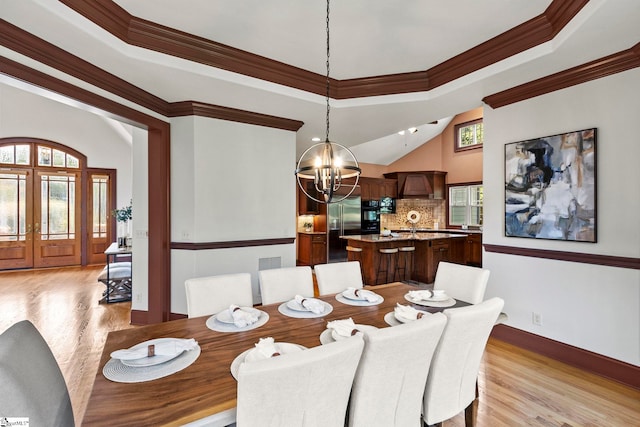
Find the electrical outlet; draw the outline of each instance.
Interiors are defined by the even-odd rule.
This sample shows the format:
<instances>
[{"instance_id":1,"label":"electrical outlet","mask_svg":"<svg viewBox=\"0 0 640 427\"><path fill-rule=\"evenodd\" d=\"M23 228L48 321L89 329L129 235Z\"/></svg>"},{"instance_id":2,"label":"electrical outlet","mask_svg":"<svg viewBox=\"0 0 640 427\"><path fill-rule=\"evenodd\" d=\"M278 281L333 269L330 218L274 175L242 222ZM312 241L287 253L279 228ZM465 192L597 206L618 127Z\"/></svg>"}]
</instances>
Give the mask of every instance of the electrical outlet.
<instances>
[{"instance_id":1,"label":"electrical outlet","mask_svg":"<svg viewBox=\"0 0 640 427\"><path fill-rule=\"evenodd\" d=\"M190 235L189 231L183 230L181 233L181 238L184 240L188 240L190 239Z\"/></svg>"},{"instance_id":2,"label":"electrical outlet","mask_svg":"<svg viewBox=\"0 0 640 427\"><path fill-rule=\"evenodd\" d=\"M542 326L542 315L539 313L533 312L532 315L532 322L533 324L538 326Z\"/></svg>"}]
</instances>

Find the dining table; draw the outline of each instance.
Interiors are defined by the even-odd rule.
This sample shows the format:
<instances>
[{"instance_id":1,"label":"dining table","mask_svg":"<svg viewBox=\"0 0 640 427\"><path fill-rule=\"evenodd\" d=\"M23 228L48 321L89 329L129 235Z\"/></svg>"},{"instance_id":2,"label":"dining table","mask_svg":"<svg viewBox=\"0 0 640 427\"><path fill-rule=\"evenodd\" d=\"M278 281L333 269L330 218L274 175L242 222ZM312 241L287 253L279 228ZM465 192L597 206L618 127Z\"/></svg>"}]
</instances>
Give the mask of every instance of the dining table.
<instances>
[{"instance_id":1,"label":"dining table","mask_svg":"<svg viewBox=\"0 0 640 427\"><path fill-rule=\"evenodd\" d=\"M112 332L108 333L82 424L86 426L179 426L208 417L236 407L237 383L231 373L230 367L238 355L254 347L261 338L272 337L277 343L291 343L309 348L321 345L320 336L326 330L328 321L351 318L355 324L375 326L379 328L390 327L384 316L392 313L398 303L431 312L444 310L437 307L426 307L409 303L405 297L409 291L419 289L414 285L400 282L364 287L383 297L383 301L375 305L352 305L338 301L339 294L315 297L334 307L327 315L311 318L294 318L281 313L281 303L254 307L268 314L268 321L256 328L240 332L221 332L212 329L206 325L211 316L181 319ZM160 338L174 338L195 339L201 351L196 360L184 369L161 378L148 381L130 383L113 381L106 378L102 371L111 358L111 353L120 349L127 349L140 343ZM468 304L456 300L454 307Z\"/></svg>"}]
</instances>

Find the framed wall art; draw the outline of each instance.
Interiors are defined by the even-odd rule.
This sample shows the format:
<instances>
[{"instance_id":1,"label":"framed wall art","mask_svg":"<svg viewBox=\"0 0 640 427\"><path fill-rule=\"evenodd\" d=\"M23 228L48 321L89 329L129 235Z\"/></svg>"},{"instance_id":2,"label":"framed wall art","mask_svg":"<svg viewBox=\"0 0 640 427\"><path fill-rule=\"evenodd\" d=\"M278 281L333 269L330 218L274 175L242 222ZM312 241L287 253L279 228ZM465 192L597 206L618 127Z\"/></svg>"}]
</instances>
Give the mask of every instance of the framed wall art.
<instances>
[{"instance_id":1,"label":"framed wall art","mask_svg":"<svg viewBox=\"0 0 640 427\"><path fill-rule=\"evenodd\" d=\"M518 237L588 242L595 243L597 234L596 209L596 128L582 130L505 144L505 235L509 237Z\"/></svg>"}]
</instances>

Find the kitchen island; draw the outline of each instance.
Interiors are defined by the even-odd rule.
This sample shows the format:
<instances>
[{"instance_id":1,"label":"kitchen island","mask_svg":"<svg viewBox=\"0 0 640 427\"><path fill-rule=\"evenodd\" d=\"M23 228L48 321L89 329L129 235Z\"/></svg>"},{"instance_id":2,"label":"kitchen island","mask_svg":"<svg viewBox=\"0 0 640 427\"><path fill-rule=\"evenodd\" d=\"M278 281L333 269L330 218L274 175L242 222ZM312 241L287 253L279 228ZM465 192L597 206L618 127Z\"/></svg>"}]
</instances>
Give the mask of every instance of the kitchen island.
<instances>
[{"instance_id":1,"label":"kitchen island","mask_svg":"<svg viewBox=\"0 0 640 427\"><path fill-rule=\"evenodd\" d=\"M465 263L465 234L437 233L421 232L409 233L394 233L390 236L372 235L362 235L340 236L344 239L348 239L348 246L362 248L360 258L363 274L364 283L368 285L376 285L390 281L383 277L377 278L381 255L380 249L405 247L410 246L416 247L412 253L412 261L405 277L395 277L395 280L412 280L425 283L433 283L438 263L444 261L459 263ZM396 270L398 262L403 265L405 253L400 252L391 258L390 277Z\"/></svg>"}]
</instances>

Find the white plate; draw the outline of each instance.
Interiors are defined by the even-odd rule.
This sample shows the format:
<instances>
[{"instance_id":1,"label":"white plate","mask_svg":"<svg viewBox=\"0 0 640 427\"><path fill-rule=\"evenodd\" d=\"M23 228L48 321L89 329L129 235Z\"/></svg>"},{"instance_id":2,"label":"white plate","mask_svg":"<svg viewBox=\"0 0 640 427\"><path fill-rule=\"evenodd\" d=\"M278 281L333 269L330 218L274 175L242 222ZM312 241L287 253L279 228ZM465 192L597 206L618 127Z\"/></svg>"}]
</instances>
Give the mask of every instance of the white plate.
<instances>
[{"instance_id":1,"label":"white plate","mask_svg":"<svg viewBox=\"0 0 640 427\"><path fill-rule=\"evenodd\" d=\"M388 312L384 317L385 322L390 326L397 326L401 324L403 324L395 318L395 314L392 310L392 312Z\"/></svg>"},{"instance_id":2,"label":"white plate","mask_svg":"<svg viewBox=\"0 0 640 427\"><path fill-rule=\"evenodd\" d=\"M267 359L254 347L243 352L232 361L230 368L232 376L237 380L238 369L241 364L245 362L249 363L254 361ZM291 343L275 343L275 345L281 355L303 350L307 349L307 347Z\"/></svg>"},{"instance_id":3,"label":"white plate","mask_svg":"<svg viewBox=\"0 0 640 427\"><path fill-rule=\"evenodd\" d=\"M296 318L317 318L326 316L333 311L333 306L326 302L320 300L324 306L324 311L317 314L307 310L294 310L288 307L287 302L284 302L279 305L278 308L279 313L289 317Z\"/></svg>"},{"instance_id":4,"label":"white plate","mask_svg":"<svg viewBox=\"0 0 640 427\"><path fill-rule=\"evenodd\" d=\"M320 340L321 344L326 344L348 338L337 334L335 330L327 328L322 332L320 336ZM364 332L368 332L379 329L377 327L370 325L366 325L356 324L354 328Z\"/></svg>"},{"instance_id":5,"label":"white plate","mask_svg":"<svg viewBox=\"0 0 640 427\"><path fill-rule=\"evenodd\" d=\"M117 359L124 365L132 367L145 367L157 365L164 363L173 359L177 357L184 352L181 352L174 355L158 355L150 357L142 357L144 358L126 360L122 359ZM155 345L159 344L163 342L173 341L175 338L158 338L160 339L155 339L144 342L131 347L130 350L135 350L148 347L150 345Z\"/></svg>"},{"instance_id":6,"label":"white plate","mask_svg":"<svg viewBox=\"0 0 640 427\"><path fill-rule=\"evenodd\" d=\"M366 298L359 296L358 296L354 293L358 290L360 290L374 294L372 291L368 291L360 289L350 289L343 291L342 294L345 298L352 300L359 301L365 301L369 302ZM381 298L379 295L375 294L376 295L376 299L375 301L371 301L371 303L375 303Z\"/></svg>"},{"instance_id":7,"label":"white plate","mask_svg":"<svg viewBox=\"0 0 640 427\"><path fill-rule=\"evenodd\" d=\"M422 300L416 300L410 297L408 293L404 297L407 301L419 305L431 307L439 307L443 308L452 306L456 304L456 300L450 297L448 297L442 301L426 300L420 299Z\"/></svg>"},{"instance_id":8,"label":"white plate","mask_svg":"<svg viewBox=\"0 0 640 427\"><path fill-rule=\"evenodd\" d=\"M294 299L287 302L287 307L292 310L296 311L311 312L311 310L310 310L299 303ZM314 300L316 299L312 298L305 298L310 300ZM321 303L323 303L323 301L318 300L315 300Z\"/></svg>"},{"instance_id":9,"label":"white plate","mask_svg":"<svg viewBox=\"0 0 640 427\"><path fill-rule=\"evenodd\" d=\"M408 319L401 316L398 316L396 312L394 310L393 314L396 320L397 320L402 323L405 323L412 322L419 319ZM429 312L418 310L420 312L424 314L430 314Z\"/></svg>"},{"instance_id":10,"label":"white plate","mask_svg":"<svg viewBox=\"0 0 640 427\"><path fill-rule=\"evenodd\" d=\"M257 309L258 313L258 321L244 327L237 327L233 322L227 323L221 321L217 319L217 314L209 317L206 321L206 326L210 329L214 331L229 333L242 332L250 330L255 329L267 323L269 319L269 315L265 312Z\"/></svg>"},{"instance_id":11,"label":"white plate","mask_svg":"<svg viewBox=\"0 0 640 427\"><path fill-rule=\"evenodd\" d=\"M223 323L230 324L234 324L233 316L229 310L226 309L215 315L216 320ZM254 314L259 317L261 313L261 311L257 309L249 307L240 307L245 311L250 312Z\"/></svg>"}]
</instances>

